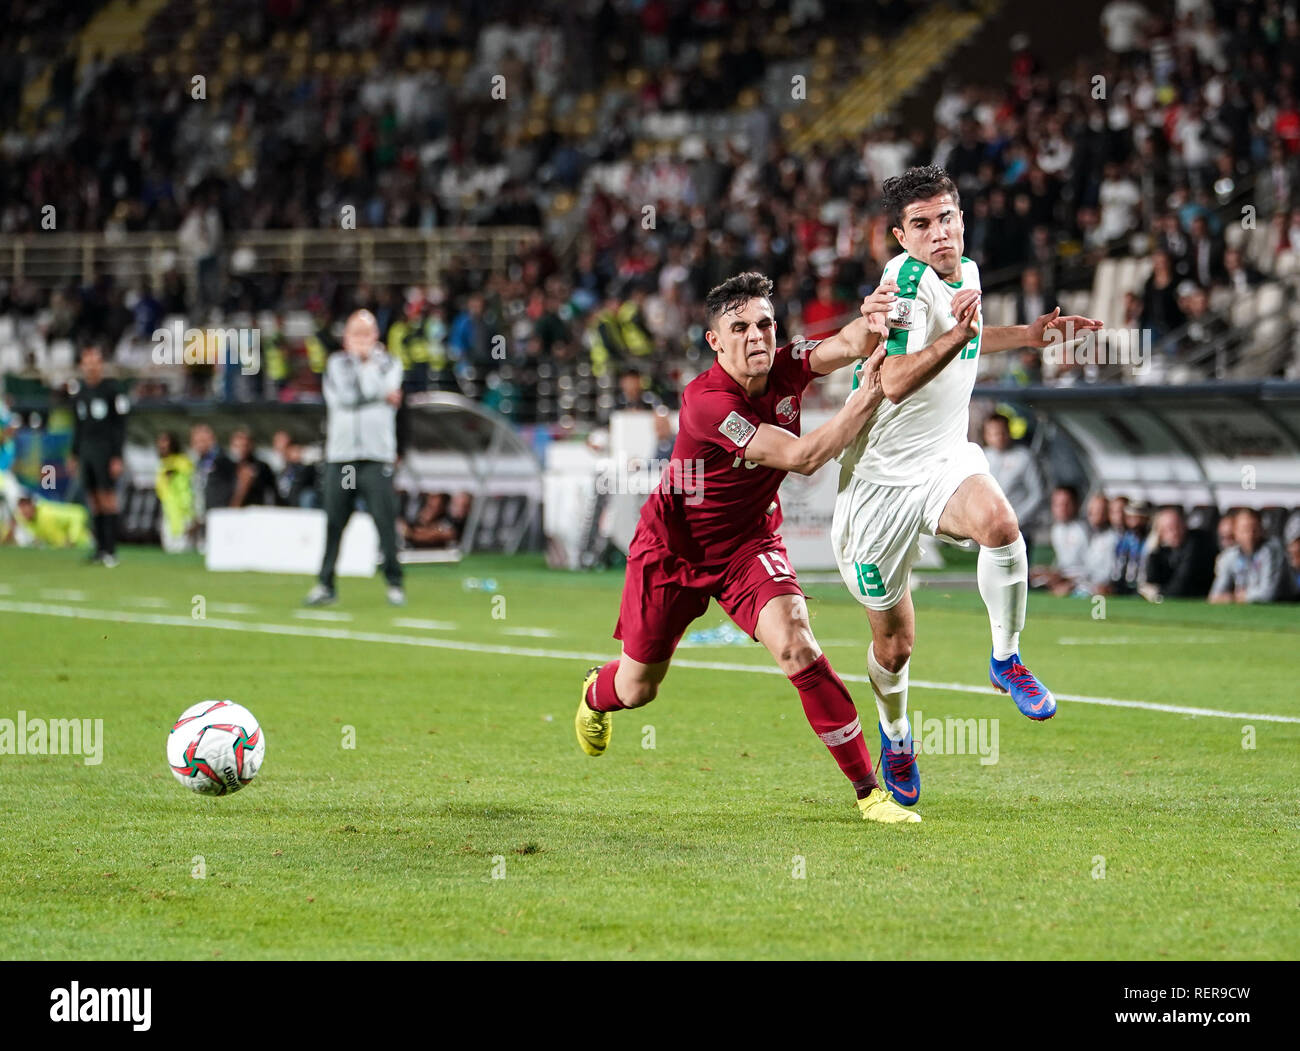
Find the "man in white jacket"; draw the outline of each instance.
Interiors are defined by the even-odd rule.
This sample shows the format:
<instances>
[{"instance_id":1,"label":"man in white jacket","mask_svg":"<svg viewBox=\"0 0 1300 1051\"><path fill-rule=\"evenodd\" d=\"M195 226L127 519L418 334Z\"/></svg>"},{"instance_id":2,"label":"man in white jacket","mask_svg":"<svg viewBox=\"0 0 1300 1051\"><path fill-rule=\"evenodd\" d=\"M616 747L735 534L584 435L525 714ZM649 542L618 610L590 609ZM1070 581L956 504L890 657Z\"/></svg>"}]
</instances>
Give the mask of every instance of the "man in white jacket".
<instances>
[{"instance_id":1,"label":"man in white jacket","mask_svg":"<svg viewBox=\"0 0 1300 1051\"><path fill-rule=\"evenodd\" d=\"M383 554L388 601L394 605L405 605L401 565L397 560L396 521L398 507L392 479L396 457L396 412L401 403L402 364L380 344L377 322L368 310L358 310L349 317L344 329L344 350L330 355L322 387L327 407L326 463L322 483L323 502L327 515L326 545L318 583L307 596L305 605L318 606L336 602L335 569L342 534L360 492L375 522Z\"/></svg>"}]
</instances>

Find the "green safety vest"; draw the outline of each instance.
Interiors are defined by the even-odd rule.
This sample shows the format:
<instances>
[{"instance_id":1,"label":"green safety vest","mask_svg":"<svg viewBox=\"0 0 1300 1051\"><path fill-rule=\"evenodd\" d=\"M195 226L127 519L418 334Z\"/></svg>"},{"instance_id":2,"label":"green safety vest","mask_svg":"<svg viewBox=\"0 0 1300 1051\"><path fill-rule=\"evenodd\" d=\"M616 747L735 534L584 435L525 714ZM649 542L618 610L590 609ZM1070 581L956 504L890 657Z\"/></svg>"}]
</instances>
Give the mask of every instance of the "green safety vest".
<instances>
[{"instance_id":1,"label":"green safety vest","mask_svg":"<svg viewBox=\"0 0 1300 1051\"><path fill-rule=\"evenodd\" d=\"M642 358L653 352L653 342L649 334L636 319L638 310L635 303L628 301L619 306L617 318L623 343L628 353Z\"/></svg>"},{"instance_id":2,"label":"green safety vest","mask_svg":"<svg viewBox=\"0 0 1300 1051\"><path fill-rule=\"evenodd\" d=\"M288 356L285 351L285 342L282 336L277 334L269 341L265 354L267 373L273 382L282 382L288 379L290 375Z\"/></svg>"},{"instance_id":3,"label":"green safety vest","mask_svg":"<svg viewBox=\"0 0 1300 1051\"><path fill-rule=\"evenodd\" d=\"M310 368L314 373L323 374L325 370L329 351L317 333L306 339L305 344Z\"/></svg>"}]
</instances>

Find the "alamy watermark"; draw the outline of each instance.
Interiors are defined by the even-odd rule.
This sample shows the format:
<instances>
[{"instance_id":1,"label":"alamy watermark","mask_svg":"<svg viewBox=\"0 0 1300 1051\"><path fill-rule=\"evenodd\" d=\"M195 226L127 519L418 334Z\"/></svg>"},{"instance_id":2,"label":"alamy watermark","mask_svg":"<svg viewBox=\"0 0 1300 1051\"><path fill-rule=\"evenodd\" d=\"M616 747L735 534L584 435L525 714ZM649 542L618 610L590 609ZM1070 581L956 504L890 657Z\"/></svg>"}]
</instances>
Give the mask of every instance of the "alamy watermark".
<instances>
[{"instance_id":1,"label":"alamy watermark","mask_svg":"<svg viewBox=\"0 0 1300 1051\"><path fill-rule=\"evenodd\" d=\"M1106 328L1076 332L1071 324L1064 333L1054 329L1048 332L1049 342L1042 352L1042 361L1058 368L1080 366L1121 366L1137 372L1147 369L1152 360L1152 334L1150 329Z\"/></svg>"},{"instance_id":2,"label":"alamy watermark","mask_svg":"<svg viewBox=\"0 0 1300 1051\"><path fill-rule=\"evenodd\" d=\"M186 328L181 320L176 320L169 325L154 331L151 338L153 343L152 360L157 365L183 366L206 365L222 366L238 364L243 375L253 375L260 372L260 330L256 328Z\"/></svg>"},{"instance_id":3,"label":"alamy watermark","mask_svg":"<svg viewBox=\"0 0 1300 1051\"><path fill-rule=\"evenodd\" d=\"M100 1022L131 1023L134 1031L142 1032L151 1029L151 988L123 987L119 988L81 987L77 981L72 981L68 987L57 987L51 991L49 1017L52 1022Z\"/></svg>"},{"instance_id":4,"label":"alamy watermark","mask_svg":"<svg viewBox=\"0 0 1300 1051\"><path fill-rule=\"evenodd\" d=\"M651 458L631 458L623 461L611 460L603 461L597 471L595 483L597 493L603 495L648 495L657 488L669 494L685 496L684 503L691 507L703 502L703 482L705 463L703 459L686 460Z\"/></svg>"},{"instance_id":5,"label":"alamy watermark","mask_svg":"<svg viewBox=\"0 0 1300 1051\"><path fill-rule=\"evenodd\" d=\"M925 718L921 709L915 709L909 716L916 754L979 755L980 765L995 765L999 758L1000 721L996 718Z\"/></svg>"},{"instance_id":6,"label":"alamy watermark","mask_svg":"<svg viewBox=\"0 0 1300 1051\"><path fill-rule=\"evenodd\" d=\"M82 755L85 766L99 765L103 758L103 719L29 719L25 710L19 710L16 719L0 718L0 755Z\"/></svg>"}]
</instances>

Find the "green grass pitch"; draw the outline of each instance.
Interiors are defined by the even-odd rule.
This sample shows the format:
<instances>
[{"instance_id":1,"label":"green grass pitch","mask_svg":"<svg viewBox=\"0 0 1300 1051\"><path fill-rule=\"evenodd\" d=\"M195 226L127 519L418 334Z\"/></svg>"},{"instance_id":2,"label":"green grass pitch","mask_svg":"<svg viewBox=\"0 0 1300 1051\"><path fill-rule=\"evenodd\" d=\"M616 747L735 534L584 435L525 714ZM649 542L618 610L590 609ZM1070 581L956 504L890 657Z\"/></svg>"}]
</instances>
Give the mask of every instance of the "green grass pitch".
<instances>
[{"instance_id":1,"label":"green grass pitch","mask_svg":"<svg viewBox=\"0 0 1300 1051\"><path fill-rule=\"evenodd\" d=\"M973 590L920 589L911 704L928 719L998 719L998 762L983 765L975 755L922 754L921 826L872 827L859 820L848 785L805 721L796 694L783 676L706 665L771 666L757 644L686 648L655 704L617 716L611 752L597 761L580 754L571 729L579 682L593 655L609 655L622 574L553 574L536 558L481 558L411 571L407 609L385 606L380 581L343 579L337 620L300 615L306 578L205 572L197 558L128 547L117 570L84 566L76 553L0 550L0 718L103 718L103 763L72 756L0 755L0 957L25 959L738 958L1291 958L1300 939L1300 702L1300 607L1232 609L1111 599L1101 620L1088 602L1032 595L1023 649L1030 666L1059 694L1230 713L1201 715L1062 699L1057 719L1034 725L987 687L988 621ZM229 697L250 706L268 733L266 766L252 787L227 798L203 798L179 787L166 767L163 744L174 717L195 700ZM874 706L865 683L865 617L838 583L808 586L815 632L857 698L876 755ZM466 577L495 578L496 593L465 588ZM715 606L697 626L725 621Z\"/></svg>"}]
</instances>

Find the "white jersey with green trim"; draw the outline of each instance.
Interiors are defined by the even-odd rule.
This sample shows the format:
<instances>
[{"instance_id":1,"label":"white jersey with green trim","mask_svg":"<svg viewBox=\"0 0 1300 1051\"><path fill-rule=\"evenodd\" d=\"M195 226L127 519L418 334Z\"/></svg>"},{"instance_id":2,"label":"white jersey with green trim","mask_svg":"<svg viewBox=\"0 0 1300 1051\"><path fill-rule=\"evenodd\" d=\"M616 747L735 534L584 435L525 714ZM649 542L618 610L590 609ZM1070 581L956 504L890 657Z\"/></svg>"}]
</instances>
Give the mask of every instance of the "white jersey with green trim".
<instances>
[{"instance_id":1,"label":"white jersey with green trim","mask_svg":"<svg viewBox=\"0 0 1300 1051\"><path fill-rule=\"evenodd\" d=\"M935 469L967 441L970 400L977 373L981 335L980 331L934 378L898 404L883 399L861 435L840 454L842 489L851 473L870 483L892 486L915 486L931 477ZM891 259L884 269L882 280L893 279L900 288L889 321L888 355L914 353L925 348L956 325L951 309L952 298L959 290L980 287L978 266L962 256L960 281L946 283L932 267L903 253ZM855 367L853 386L857 386L861 364Z\"/></svg>"}]
</instances>

